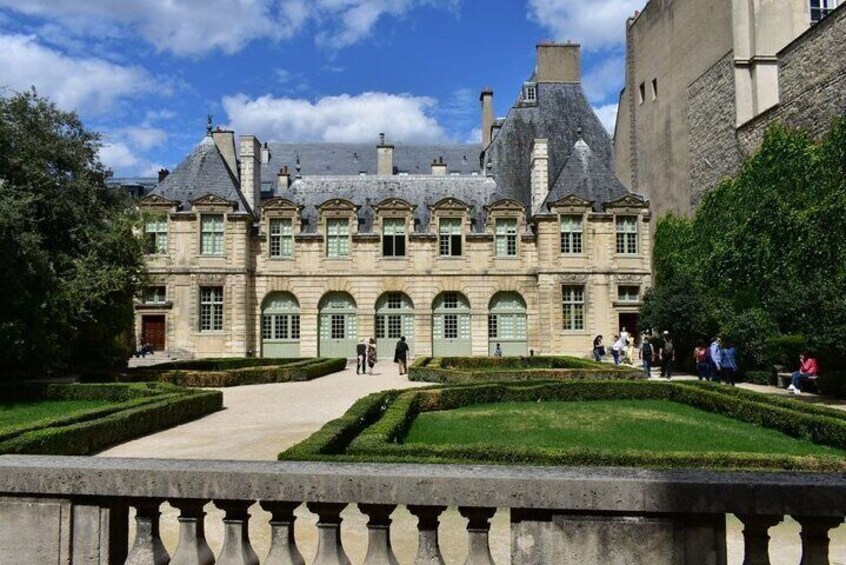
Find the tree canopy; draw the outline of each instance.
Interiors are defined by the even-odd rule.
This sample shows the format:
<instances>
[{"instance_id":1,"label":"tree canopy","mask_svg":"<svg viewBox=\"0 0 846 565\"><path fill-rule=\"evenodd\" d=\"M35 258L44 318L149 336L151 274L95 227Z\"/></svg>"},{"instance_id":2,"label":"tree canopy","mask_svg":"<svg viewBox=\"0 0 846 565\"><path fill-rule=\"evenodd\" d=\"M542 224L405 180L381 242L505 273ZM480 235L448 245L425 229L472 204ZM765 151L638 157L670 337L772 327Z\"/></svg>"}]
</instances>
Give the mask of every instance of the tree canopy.
<instances>
[{"instance_id":1,"label":"tree canopy","mask_svg":"<svg viewBox=\"0 0 846 565\"><path fill-rule=\"evenodd\" d=\"M133 299L145 274L142 244L133 231L138 225L138 214L128 197L105 186L106 172L98 159L99 135L86 129L75 113L63 111L33 91L0 98L0 278L0 355L3 374L37 376L46 372L104 370L126 360L132 348Z\"/></svg>"}]
</instances>

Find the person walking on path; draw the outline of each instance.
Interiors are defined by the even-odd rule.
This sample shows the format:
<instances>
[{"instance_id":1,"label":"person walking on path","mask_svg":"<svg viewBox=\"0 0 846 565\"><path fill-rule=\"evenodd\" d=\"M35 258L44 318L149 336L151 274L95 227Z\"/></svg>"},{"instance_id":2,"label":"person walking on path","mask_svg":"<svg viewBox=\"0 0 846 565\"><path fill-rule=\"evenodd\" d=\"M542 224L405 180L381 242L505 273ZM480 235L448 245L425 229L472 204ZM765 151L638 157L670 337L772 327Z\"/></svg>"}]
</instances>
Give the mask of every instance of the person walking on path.
<instances>
[{"instance_id":1,"label":"person walking on path","mask_svg":"<svg viewBox=\"0 0 846 565\"><path fill-rule=\"evenodd\" d=\"M654 351L652 345L648 336L644 336L642 342L641 349L640 347L639 355L643 362L644 369L648 379L651 375L651 369L654 356Z\"/></svg>"},{"instance_id":2,"label":"person walking on path","mask_svg":"<svg viewBox=\"0 0 846 565\"><path fill-rule=\"evenodd\" d=\"M366 363L367 347L365 343L364 339L360 339L356 346L356 374L364 374L366 371Z\"/></svg>"},{"instance_id":3,"label":"person walking on path","mask_svg":"<svg viewBox=\"0 0 846 565\"><path fill-rule=\"evenodd\" d=\"M405 336L401 336L400 340L397 343L395 349L394 362L398 364L399 370L399 375L403 375L407 374L407 360L409 349Z\"/></svg>"},{"instance_id":4,"label":"person walking on path","mask_svg":"<svg viewBox=\"0 0 846 565\"><path fill-rule=\"evenodd\" d=\"M373 376L373 370L375 365L377 361L377 354L376 343L375 338L370 337L367 347L366 351L367 361L367 365L369 370L369 374Z\"/></svg>"},{"instance_id":5,"label":"person walking on path","mask_svg":"<svg viewBox=\"0 0 846 565\"><path fill-rule=\"evenodd\" d=\"M668 330L663 332L663 344L659 352L659 356L662 363L661 370L661 376L670 379L672 378L673 366L675 359L675 351L673 342Z\"/></svg>"},{"instance_id":6,"label":"person walking on path","mask_svg":"<svg viewBox=\"0 0 846 565\"><path fill-rule=\"evenodd\" d=\"M710 376L710 381L718 381L719 379L721 368L721 338L717 336L713 338L709 350Z\"/></svg>"},{"instance_id":7,"label":"person walking on path","mask_svg":"<svg viewBox=\"0 0 846 565\"><path fill-rule=\"evenodd\" d=\"M721 350L721 362L723 381L730 386L735 386L735 378L738 368L736 359L737 355L737 351L732 342L727 339L724 344L724 346Z\"/></svg>"},{"instance_id":8,"label":"person walking on path","mask_svg":"<svg viewBox=\"0 0 846 565\"><path fill-rule=\"evenodd\" d=\"M634 365L635 340L633 336L629 336L627 340L626 349L626 363L630 365Z\"/></svg>"},{"instance_id":9,"label":"person walking on path","mask_svg":"<svg viewBox=\"0 0 846 565\"><path fill-rule=\"evenodd\" d=\"M602 358L605 354L605 348L603 344L603 335L597 335L593 341L593 354L596 362L601 362Z\"/></svg>"},{"instance_id":10,"label":"person walking on path","mask_svg":"<svg viewBox=\"0 0 846 565\"><path fill-rule=\"evenodd\" d=\"M801 394L801 384L802 380L811 380L816 378L818 373L818 364L816 359L812 357L804 350L799 356L800 364L800 369L792 374L791 382L787 390L797 395Z\"/></svg>"},{"instance_id":11,"label":"person walking on path","mask_svg":"<svg viewBox=\"0 0 846 565\"><path fill-rule=\"evenodd\" d=\"M625 346L629 345L628 344L629 339L630 335L626 328L627 327L622 327L620 333L620 338Z\"/></svg>"},{"instance_id":12,"label":"person walking on path","mask_svg":"<svg viewBox=\"0 0 846 565\"><path fill-rule=\"evenodd\" d=\"M709 358L709 351L704 342L703 341L699 341L694 349L693 355L699 380L709 380L710 373Z\"/></svg>"},{"instance_id":13,"label":"person walking on path","mask_svg":"<svg viewBox=\"0 0 846 565\"><path fill-rule=\"evenodd\" d=\"M614 342L612 345L612 355L615 365L619 365L620 356L623 351L624 347L622 340L619 335L614 335Z\"/></svg>"}]
</instances>

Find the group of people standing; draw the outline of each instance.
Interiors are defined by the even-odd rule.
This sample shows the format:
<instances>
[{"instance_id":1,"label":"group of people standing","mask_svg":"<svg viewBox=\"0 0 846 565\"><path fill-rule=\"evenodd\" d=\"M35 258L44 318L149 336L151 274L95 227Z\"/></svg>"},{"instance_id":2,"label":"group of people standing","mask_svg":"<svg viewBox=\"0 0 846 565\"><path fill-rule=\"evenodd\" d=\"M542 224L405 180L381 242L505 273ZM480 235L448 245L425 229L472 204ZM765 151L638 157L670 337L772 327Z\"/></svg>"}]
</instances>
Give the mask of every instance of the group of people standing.
<instances>
[{"instance_id":1,"label":"group of people standing","mask_svg":"<svg viewBox=\"0 0 846 565\"><path fill-rule=\"evenodd\" d=\"M708 347L704 341L698 341L693 354L699 380L704 380L716 382L722 382L731 386L735 386L736 376L738 371L737 356L737 350L731 340L724 340L719 336L715 336Z\"/></svg>"},{"instance_id":2,"label":"group of people standing","mask_svg":"<svg viewBox=\"0 0 846 565\"><path fill-rule=\"evenodd\" d=\"M356 347L356 355L357 359L356 374L373 374L373 370L377 362L377 350L375 338L371 337L366 343L363 338L359 341ZM395 347L394 362L398 364L399 368L399 374L403 375L407 374L407 363L409 351L409 347L403 335L398 341Z\"/></svg>"},{"instance_id":3,"label":"group of people standing","mask_svg":"<svg viewBox=\"0 0 846 565\"><path fill-rule=\"evenodd\" d=\"M671 378L673 373L673 367L675 360L675 351L673 342L667 330L663 334L663 340L657 350L653 347L652 338L647 334L642 337L640 348L636 348L635 337L623 327L618 335L613 335L613 342L610 350L615 365L622 363L635 364L634 354L637 349L638 357L642 362L647 375L651 375L651 370L656 364L660 364L661 376L665 378ZM597 335L593 342L593 354L596 361L601 362L606 353L602 335Z\"/></svg>"},{"instance_id":4,"label":"group of people standing","mask_svg":"<svg viewBox=\"0 0 846 565\"><path fill-rule=\"evenodd\" d=\"M611 347L611 354L616 366L622 362L625 363L634 364L635 339L628 332L624 326L619 335L613 335L613 343ZM600 363L602 359L606 354L606 349L604 345L602 335L598 335L594 338L593 345L593 354L596 361Z\"/></svg>"}]
</instances>

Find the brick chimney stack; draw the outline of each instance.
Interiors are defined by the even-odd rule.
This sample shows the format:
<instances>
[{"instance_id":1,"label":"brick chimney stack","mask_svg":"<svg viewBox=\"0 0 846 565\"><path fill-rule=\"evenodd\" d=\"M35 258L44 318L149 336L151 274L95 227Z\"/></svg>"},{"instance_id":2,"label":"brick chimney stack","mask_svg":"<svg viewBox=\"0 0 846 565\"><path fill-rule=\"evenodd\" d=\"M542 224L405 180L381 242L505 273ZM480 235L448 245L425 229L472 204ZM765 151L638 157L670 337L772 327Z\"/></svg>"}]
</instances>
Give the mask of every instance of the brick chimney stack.
<instances>
[{"instance_id":1,"label":"brick chimney stack","mask_svg":"<svg viewBox=\"0 0 846 565\"><path fill-rule=\"evenodd\" d=\"M286 190L290 187L291 181L291 176L288 170L288 166L283 166L278 173L278 187L280 191Z\"/></svg>"},{"instance_id":2,"label":"brick chimney stack","mask_svg":"<svg viewBox=\"0 0 846 565\"><path fill-rule=\"evenodd\" d=\"M565 44L545 42L537 45L537 68L536 79L538 83L577 83L581 81L580 45L568 42Z\"/></svg>"},{"instance_id":3,"label":"brick chimney stack","mask_svg":"<svg viewBox=\"0 0 846 565\"><path fill-rule=\"evenodd\" d=\"M393 176L393 154L394 146L386 144L385 135L384 133L380 133L380 141L377 147L377 174L380 176Z\"/></svg>"},{"instance_id":4,"label":"brick chimney stack","mask_svg":"<svg viewBox=\"0 0 846 565\"><path fill-rule=\"evenodd\" d=\"M495 122L493 104L493 91L489 88L485 88L480 95L480 99L482 110L482 149L486 148L490 143L492 139L492 129Z\"/></svg>"},{"instance_id":5,"label":"brick chimney stack","mask_svg":"<svg viewBox=\"0 0 846 565\"><path fill-rule=\"evenodd\" d=\"M158 183L161 183L169 174L169 170L165 168L163 168L158 171Z\"/></svg>"},{"instance_id":6,"label":"brick chimney stack","mask_svg":"<svg viewBox=\"0 0 846 565\"><path fill-rule=\"evenodd\" d=\"M241 135L239 139L240 145L240 161L241 165L240 176L240 187L241 191L252 211L257 215L260 198L261 174L260 164L261 146L257 138L252 135Z\"/></svg>"},{"instance_id":7,"label":"brick chimney stack","mask_svg":"<svg viewBox=\"0 0 846 565\"><path fill-rule=\"evenodd\" d=\"M447 175L447 165L444 161L442 156L435 160L434 160L431 166L431 174L434 176L443 176Z\"/></svg>"}]
</instances>

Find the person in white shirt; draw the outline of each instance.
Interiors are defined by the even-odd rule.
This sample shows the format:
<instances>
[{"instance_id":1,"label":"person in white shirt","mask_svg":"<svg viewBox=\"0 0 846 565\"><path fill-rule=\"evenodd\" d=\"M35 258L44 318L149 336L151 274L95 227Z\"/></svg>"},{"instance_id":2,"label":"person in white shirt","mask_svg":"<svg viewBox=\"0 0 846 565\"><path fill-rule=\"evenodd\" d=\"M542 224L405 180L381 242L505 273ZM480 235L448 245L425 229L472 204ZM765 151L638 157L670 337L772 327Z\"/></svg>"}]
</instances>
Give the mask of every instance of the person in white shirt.
<instances>
[{"instance_id":1,"label":"person in white shirt","mask_svg":"<svg viewBox=\"0 0 846 565\"><path fill-rule=\"evenodd\" d=\"M721 369L721 338L717 335L712 341L709 350L709 358L711 373L711 381L715 381L719 382Z\"/></svg>"}]
</instances>

